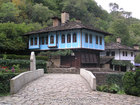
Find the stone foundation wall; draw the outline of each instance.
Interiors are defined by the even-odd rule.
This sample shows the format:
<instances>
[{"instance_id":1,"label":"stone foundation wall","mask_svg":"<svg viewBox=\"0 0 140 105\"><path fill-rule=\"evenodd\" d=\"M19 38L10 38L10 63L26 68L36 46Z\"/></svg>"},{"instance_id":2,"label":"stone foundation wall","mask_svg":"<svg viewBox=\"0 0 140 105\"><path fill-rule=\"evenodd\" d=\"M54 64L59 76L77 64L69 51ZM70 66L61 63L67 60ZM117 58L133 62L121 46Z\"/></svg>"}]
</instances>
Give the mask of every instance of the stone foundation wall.
<instances>
[{"instance_id":1,"label":"stone foundation wall","mask_svg":"<svg viewBox=\"0 0 140 105\"><path fill-rule=\"evenodd\" d=\"M118 74L120 72L92 72L96 78L96 84L99 85L105 85L106 83L107 75L110 74Z\"/></svg>"},{"instance_id":2,"label":"stone foundation wall","mask_svg":"<svg viewBox=\"0 0 140 105\"><path fill-rule=\"evenodd\" d=\"M47 71L49 73L65 73L78 74L80 73L80 70L77 68L48 68Z\"/></svg>"},{"instance_id":3,"label":"stone foundation wall","mask_svg":"<svg viewBox=\"0 0 140 105\"><path fill-rule=\"evenodd\" d=\"M115 72L111 69L105 68L86 68L86 70L88 70L92 72Z\"/></svg>"}]
</instances>

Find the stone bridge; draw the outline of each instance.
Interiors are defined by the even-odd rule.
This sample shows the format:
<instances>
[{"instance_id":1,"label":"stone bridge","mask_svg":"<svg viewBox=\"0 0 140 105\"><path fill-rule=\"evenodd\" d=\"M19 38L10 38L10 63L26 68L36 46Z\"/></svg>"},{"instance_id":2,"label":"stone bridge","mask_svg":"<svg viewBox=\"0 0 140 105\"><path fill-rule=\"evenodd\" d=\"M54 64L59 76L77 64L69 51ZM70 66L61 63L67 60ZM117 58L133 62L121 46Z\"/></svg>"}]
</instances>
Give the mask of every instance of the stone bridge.
<instances>
[{"instance_id":1,"label":"stone bridge","mask_svg":"<svg viewBox=\"0 0 140 105\"><path fill-rule=\"evenodd\" d=\"M105 93L101 92L93 91L89 88L89 86L85 80L78 74L45 74L44 76L30 83L25 86L17 93L13 95L4 97L0 97L0 105L140 105L140 98L132 96L125 95L121 95Z\"/></svg>"}]
</instances>

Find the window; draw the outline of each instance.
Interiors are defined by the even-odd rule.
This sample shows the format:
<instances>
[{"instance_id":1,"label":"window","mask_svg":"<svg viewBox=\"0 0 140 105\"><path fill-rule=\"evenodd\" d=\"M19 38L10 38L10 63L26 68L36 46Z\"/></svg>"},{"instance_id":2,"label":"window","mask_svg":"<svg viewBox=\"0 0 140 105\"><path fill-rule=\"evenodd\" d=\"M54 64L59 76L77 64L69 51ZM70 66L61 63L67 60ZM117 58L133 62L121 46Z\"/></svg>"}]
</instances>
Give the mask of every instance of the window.
<instances>
[{"instance_id":1,"label":"window","mask_svg":"<svg viewBox=\"0 0 140 105\"><path fill-rule=\"evenodd\" d=\"M133 52L131 52L131 57L133 57Z\"/></svg>"},{"instance_id":2,"label":"window","mask_svg":"<svg viewBox=\"0 0 140 105\"><path fill-rule=\"evenodd\" d=\"M33 45L33 38L31 38L31 45Z\"/></svg>"},{"instance_id":3,"label":"window","mask_svg":"<svg viewBox=\"0 0 140 105\"><path fill-rule=\"evenodd\" d=\"M127 57L127 53L126 51L126 55Z\"/></svg>"},{"instance_id":4,"label":"window","mask_svg":"<svg viewBox=\"0 0 140 105\"><path fill-rule=\"evenodd\" d=\"M90 43L92 43L92 35L90 33Z\"/></svg>"},{"instance_id":5,"label":"window","mask_svg":"<svg viewBox=\"0 0 140 105\"><path fill-rule=\"evenodd\" d=\"M42 42L42 46L44 43L44 37L41 38Z\"/></svg>"},{"instance_id":6,"label":"window","mask_svg":"<svg viewBox=\"0 0 140 105\"><path fill-rule=\"evenodd\" d=\"M98 36L96 36L96 44L98 44Z\"/></svg>"},{"instance_id":7,"label":"window","mask_svg":"<svg viewBox=\"0 0 140 105\"><path fill-rule=\"evenodd\" d=\"M67 36L67 43L71 43L71 35L69 33Z\"/></svg>"},{"instance_id":8,"label":"window","mask_svg":"<svg viewBox=\"0 0 140 105\"><path fill-rule=\"evenodd\" d=\"M50 43L53 44L54 42L54 36L52 34L50 38Z\"/></svg>"},{"instance_id":9,"label":"window","mask_svg":"<svg viewBox=\"0 0 140 105\"><path fill-rule=\"evenodd\" d=\"M56 35L56 43L58 43L58 35Z\"/></svg>"},{"instance_id":10,"label":"window","mask_svg":"<svg viewBox=\"0 0 140 105\"><path fill-rule=\"evenodd\" d=\"M63 43L65 43L65 35L63 33L61 41Z\"/></svg>"},{"instance_id":11,"label":"window","mask_svg":"<svg viewBox=\"0 0 140 105\"><path fill-rule=\"evenodd\" d=\"M74 32L73 37L73 42L77 42L76 32L75 34Z\"/></svg>"},{"instance_id":12,"label":"window","mask_svg":"<svg viewBox=\"0 0 140 105\"><path fill-rule=\"evenodd\" d=\"M88 53L84 53L82 54L81 55L81 59L82 57L81 62L82 63L93 63L91 64L96 63L97 63L98 59L97 61L97 57L96 54Z\"/></svg>"},{"instance_id":13,"label":"window","mask_svg":"<svg viewBox=\"0 0 140 105\"><path fill-rule=\"evenodd\" d=\"M106 53L106 56L110 56L110 52L108 50Z\"/></svg>"},{"instance_id":14,"label":"window","mask_svg":"<svg viewBox=\"0 0 140 105\"><path fill-rule=\"evenodd\" d=\"M41 45L41 37L39 37L39 45Z\"/></svg>"},{"instance_id":15,"label":"window","mask_svg":"<svg viewBox=\"0 0 140 105\"><path fill-rule=\"evenodd\" d=\"M35 45L37 45L37 37L35 37Z\"/></svg>"},{"instance_id":16,"label":"window","mask_svg":"<svg viewBox=\"0 0 140 105\"><path fill-rule=\"evenodd\" d=\"M115 56L115 51L113 51L112 53L111 51L111 56Z\"/></svg>"},{"instance_id":17,"label":"window","mask_svg":"<svg viewBox=\"0 0 140 105\"><path fill-rule=\"evenodd\" d=\"M102 37L100 35L100 45L102 45Z\"/></svg>"},{"instance_id":18,"label":"window","mask_svg":"<svg viewBox=\"0 0 140 105\"><path fill-rule=\"evenodd\" d=\"M88 43L88 34L86 32L85 37L85 42Z\"/></svg>"},{"instance_id":19,"label":"window","mask_svg":"<svg viewBox=\"0 0 140 105\"><path fill-rule=\"evenodd\" d=\"M48 44L48 36L46 36L46 44Z\"/></svg>"},{"instance_id":20,"label":"window","mask_svg":"<svg viewBox=\"0 0 140 105\"><path fill-rule=\"evenodd\" d=\"M123 50L123 57L125 55Z\"/></svg>"}]
</instances>

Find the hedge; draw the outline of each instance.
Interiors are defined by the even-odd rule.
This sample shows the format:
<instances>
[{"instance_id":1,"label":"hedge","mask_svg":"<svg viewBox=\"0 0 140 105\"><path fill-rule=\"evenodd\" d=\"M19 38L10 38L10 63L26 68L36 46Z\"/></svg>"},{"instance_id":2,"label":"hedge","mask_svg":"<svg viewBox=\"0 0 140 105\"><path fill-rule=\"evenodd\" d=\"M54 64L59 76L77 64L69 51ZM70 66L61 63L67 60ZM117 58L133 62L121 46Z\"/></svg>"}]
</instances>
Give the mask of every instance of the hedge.
<instances>
[{"instance_id":1,"label":"hedge","mask_svg":"<svg viewBox=\"0 0 140 105\"><path fill-rule=\"evenodd\" d=\"M15 73L0 73L0 94L7 93L11 92L10 91L10 79L11 79L17 75L19 74Z\"/></svg>"},{"instance_id":2,"label":"hedge","mask_svg":"<svg viewBox=\"0 0 140 105\"><path fill-rule=\"evenodd\" d=\"M21 69L25 69L29 70L30 68L30 60L20 60L8 59L2 60L1 58L0 62L0 66L6 66L10 68L12 68L13 65L15 65L19 64ZM41 60L36 60L36 68L38 69L43 68L45 73L47 73L46 62L47 61Z\"/></svg>"},{"instance_id":3,"label":"hedge","mask_svg":"<svg viewBox=\"0 0 140 105\"><path fill-rule=\"evenodd\" d=\"M140 70L136 70L136 72L126 72L124 76L123 77L123 81L125 93L130 95L139 96L140 96Z\"/></svg>"},{"instance_id":4,"label":"hedge","mask_svg":"<svg viewBox=\"0 0 140 105\"><path fill-rule=\"evenodd\" d=\"M113 60L112 62L112 66L113 65L126 66L133 67L133 65L130 61L120 60Z\"/></svg>"},{"instance_id":5,"label":"hedge","mask_svg":"<svg viewBox=\"0 0 140 105\"><path fill-rule=\"evenodd\" d=\"M115 84L119 86L121 89L123 87L123 83L122 79L124 74L123 73L119 73L117 74L108 74L106 80L106 82L108 85Z\"/></svg>"},{"instance_id":6,"label":"hedge","mask_svg":"<svg viewBox=\"0 0 140 105\"><path fill-rule=\"evenodd\" d=\"M0 58L13 59L18 59L25 60L29 60L30 58L30 56L28 55L22 55L8 54L0 54ZM48 60L48 57L46 56L36 56L36 59L39 60Z\"/></svg>"}]
</instances>

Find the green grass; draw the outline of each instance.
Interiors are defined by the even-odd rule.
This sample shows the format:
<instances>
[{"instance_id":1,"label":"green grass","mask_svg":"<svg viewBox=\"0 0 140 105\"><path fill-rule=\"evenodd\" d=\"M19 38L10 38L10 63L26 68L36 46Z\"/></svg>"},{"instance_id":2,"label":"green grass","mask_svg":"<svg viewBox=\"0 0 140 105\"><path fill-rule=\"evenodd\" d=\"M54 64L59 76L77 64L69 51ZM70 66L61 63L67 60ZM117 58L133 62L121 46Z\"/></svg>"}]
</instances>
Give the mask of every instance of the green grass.
<instances>
[{"instance_id":1,"label":"green grass","mask_svg":"<svg viewBox=\"0 0 140 105\"><path fill-rule=\"evenodd\" d=\"M11 94L9 93L0 93L0 97L9 96Z\"/></svg>"}]
</instances>

